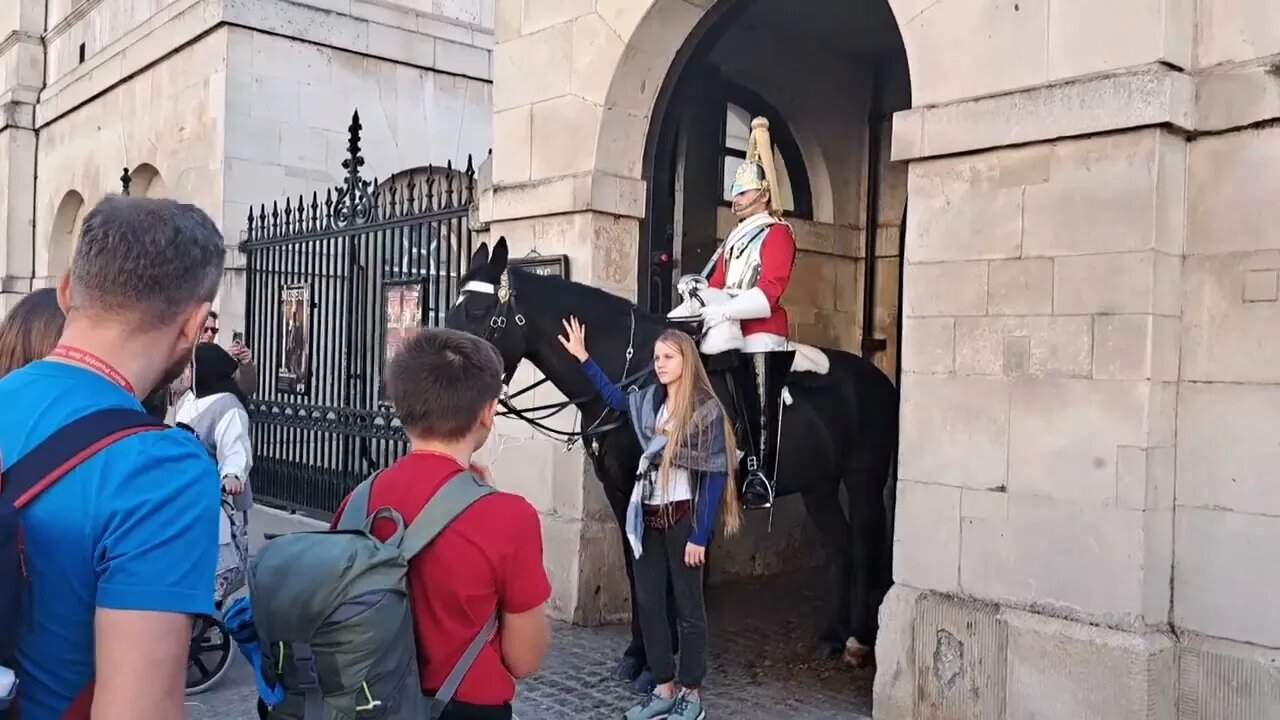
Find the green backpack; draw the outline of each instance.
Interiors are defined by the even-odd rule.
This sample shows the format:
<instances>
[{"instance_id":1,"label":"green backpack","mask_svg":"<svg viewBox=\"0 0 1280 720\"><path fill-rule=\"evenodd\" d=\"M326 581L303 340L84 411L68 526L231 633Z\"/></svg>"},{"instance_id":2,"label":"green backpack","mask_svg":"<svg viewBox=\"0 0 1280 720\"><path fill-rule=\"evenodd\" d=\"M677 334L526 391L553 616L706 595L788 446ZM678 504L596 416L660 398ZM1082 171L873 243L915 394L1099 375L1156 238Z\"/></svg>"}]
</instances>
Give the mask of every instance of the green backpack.
<instances>
[{"instance_id":1,"label":"green backpack","mask_svg":"<svg viewBox=\"0 0 1280 720\"><path fill-rule=\"evenodd\" d=\"M282 535L265 543L250 568L249 584L255 627L262 643L264 679L284 688L285 700L270 709L270 720L433 720L439 717L497 625L496 613L473 640L434 698L422 693L407 578L410 559L429 545L449 524L475 502L496 490L467 471L447 481L407 529L400 514L386 506L369 515L370 490L377 474L360 484L353 492L337 529ZM376 518L390 518L398 528L385 544L369 534Z\"/></svg>"}]
</instances>

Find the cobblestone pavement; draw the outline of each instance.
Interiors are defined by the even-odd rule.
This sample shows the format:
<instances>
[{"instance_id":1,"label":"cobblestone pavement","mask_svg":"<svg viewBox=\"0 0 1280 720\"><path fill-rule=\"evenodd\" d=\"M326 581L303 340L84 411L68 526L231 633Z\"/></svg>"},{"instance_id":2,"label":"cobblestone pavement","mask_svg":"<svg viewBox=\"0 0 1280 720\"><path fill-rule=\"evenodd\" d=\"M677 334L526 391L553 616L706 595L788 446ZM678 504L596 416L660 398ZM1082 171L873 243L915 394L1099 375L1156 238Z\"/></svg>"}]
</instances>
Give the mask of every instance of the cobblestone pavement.
<instances>
[{"instance_id":1,"label":"cobblestone pavement","mask_svg":"<svg viewBox=\"0 0 1280 720\"><path fill-rule=\"evenodd\" d=\"M853 671L837 663L812 660L811 652L819 613L821 584L811 574L728 585L707 590L712 644L705 703L709 717L737 720L847 720L870 718L872 670ZM585 718L617 718L637 699L628 692L630 686L611 680L609 675L628 638L625 626L586 628L555 623L551 650L541 673L521 683L515 709L519 720L559 720ZM189 698L189 717L195 720L256 720L254 687L247 665L237 656L235 666L213 691Z\"/></svg>"}]
</instances>

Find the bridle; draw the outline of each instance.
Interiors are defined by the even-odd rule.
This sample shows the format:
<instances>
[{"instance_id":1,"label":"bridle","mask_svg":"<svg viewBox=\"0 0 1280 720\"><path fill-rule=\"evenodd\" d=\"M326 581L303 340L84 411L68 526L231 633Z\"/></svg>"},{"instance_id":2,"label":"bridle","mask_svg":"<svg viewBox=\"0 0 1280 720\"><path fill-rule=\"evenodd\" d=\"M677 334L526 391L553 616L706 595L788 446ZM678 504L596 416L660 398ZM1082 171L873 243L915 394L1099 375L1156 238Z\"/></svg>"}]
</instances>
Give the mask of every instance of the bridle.
<instances>
[{"instance_id":1,"label":"bridle","mask_svg":"<svg viewBox=\"0 0 1280 720\"><path fill-rule=\"evenodd\" d=\"M592 454L598 451L597 437L626 423L628 418L607 406L590 426L582 432L564 431L544 423L569 407L593 399L595 393L583 397L526 408L517 408L511 402L550 381L545 377L511 394L508 389L516 368L504 372L502 393L497 400L503 409L497 415L522 420L544 436L566 444L565 451L571 450L579 441L592 439L592 447L586 449ZM516 305L516 297L508 270L503 270L496 287L491 283L474 280L468 282L461 288L459 303L467 292L495 295L497 301L492 315L482 337L496 347L498 339L511 322L520 327L526 327L527 321ZM634 383L648 375L653 370L647 366L633 373L629 373L634 354L635 333L637 320L634 307L630 314L630 330L621 385L629 391L634 389ZM606 423L605 419L612 414L616 417Z\"/></svg>"}]
</instances>

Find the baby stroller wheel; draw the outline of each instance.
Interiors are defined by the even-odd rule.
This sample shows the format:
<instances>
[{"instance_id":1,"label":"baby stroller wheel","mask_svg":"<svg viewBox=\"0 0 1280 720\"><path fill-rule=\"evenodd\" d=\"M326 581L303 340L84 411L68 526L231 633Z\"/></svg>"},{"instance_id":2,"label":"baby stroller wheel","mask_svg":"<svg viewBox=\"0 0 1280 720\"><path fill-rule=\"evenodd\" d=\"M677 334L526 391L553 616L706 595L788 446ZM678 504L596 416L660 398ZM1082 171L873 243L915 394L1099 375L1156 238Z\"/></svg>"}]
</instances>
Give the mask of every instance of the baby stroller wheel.
<instances>
[{"instance_id":1,"label":"baby stroller wheel","mask_svg":"<svg viewBox=\"0 0 1280 720\"><path fill-rule=\"evenodd\" d=\"M234 647L233 640L219 619L206 616L199 616L194 618L186 679L186 695L194 695L207 691L221 679L230 668Z\"/></svg>"}]
</instances>

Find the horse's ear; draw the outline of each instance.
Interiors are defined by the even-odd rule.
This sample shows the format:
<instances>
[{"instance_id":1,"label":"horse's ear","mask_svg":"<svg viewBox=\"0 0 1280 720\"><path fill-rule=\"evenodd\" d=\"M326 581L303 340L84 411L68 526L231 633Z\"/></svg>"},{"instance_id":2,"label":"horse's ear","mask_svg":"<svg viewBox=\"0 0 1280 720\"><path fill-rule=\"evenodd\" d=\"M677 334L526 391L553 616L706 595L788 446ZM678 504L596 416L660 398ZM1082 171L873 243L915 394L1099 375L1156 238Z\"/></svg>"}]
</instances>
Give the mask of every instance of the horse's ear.
<instances>
[{"instance_id":1,"label":"horse's ear","mask_svg":"<svg viewBox=\"0 0 1280 720\"><path fill-rule=\"evenodd\" d=\"M499 272L505 271L507 267L509 250L505 236L500 236L494 247L492 255L490 259L490 265Z\"/></svg>"},{"instance_id":2,"label":"horse's ear","mask_svg":"<svg viewBox=\"0 0 1280 720\"><path fill-rule=\"evenodd\" d=\"M478 248L472 254L469 265L469 272L475 272L488 263L490 255L487 242L482 242Z\"/></svg>"}]
</instances>

